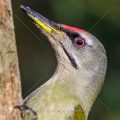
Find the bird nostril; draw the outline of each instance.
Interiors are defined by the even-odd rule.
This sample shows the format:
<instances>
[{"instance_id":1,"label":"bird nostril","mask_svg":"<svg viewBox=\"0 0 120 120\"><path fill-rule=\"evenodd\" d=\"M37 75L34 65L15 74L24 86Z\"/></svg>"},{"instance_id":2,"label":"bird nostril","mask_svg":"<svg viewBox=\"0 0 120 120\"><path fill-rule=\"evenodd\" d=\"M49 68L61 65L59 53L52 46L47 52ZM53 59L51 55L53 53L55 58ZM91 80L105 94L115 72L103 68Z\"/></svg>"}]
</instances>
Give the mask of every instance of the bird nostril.
<instances>
[{"instance_id":1,"label":"bird nostril","mask_svg":"<svg viewBox=\"0 0 120 120\"><path fill-rule=\"evenodd\" d=\"M57 29L60 29L59 25L53 21L49 21L49 24L53 27Z\"/></svg>"}]
</instances>

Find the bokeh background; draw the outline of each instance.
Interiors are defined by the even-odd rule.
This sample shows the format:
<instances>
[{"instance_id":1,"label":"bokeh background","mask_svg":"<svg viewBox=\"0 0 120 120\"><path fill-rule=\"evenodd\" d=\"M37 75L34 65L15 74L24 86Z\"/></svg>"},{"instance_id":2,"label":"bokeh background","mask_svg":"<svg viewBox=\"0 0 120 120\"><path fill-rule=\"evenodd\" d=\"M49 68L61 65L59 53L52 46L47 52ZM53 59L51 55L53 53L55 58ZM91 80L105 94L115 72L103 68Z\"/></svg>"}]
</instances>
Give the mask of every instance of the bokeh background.
<instances>
[{"instance_id":1,"label":"bokeh background","mask_svg":"<svg viewBox=\"0 0 120 120\"><path fill-rule=\"evenodd\" d=\"M19 8L21 4L26 5L39 12L48 18L56 22L70 25L82 28L89 31L97 37L104 45L106 49L108 58L108 68L105 83L100 94L93 107L89 116L89 120L120 120L120 0L63 0L12 0L13 12L15 27L16 37L18 52L19 59L20 69L22 84L23 97L25 97L32 91L39 86L46 82L52 75L55 69L57 64L54 52L51 48L46 38L41 35L39 31L34 25L33 23Z\"/></svg>"}]
</instances>

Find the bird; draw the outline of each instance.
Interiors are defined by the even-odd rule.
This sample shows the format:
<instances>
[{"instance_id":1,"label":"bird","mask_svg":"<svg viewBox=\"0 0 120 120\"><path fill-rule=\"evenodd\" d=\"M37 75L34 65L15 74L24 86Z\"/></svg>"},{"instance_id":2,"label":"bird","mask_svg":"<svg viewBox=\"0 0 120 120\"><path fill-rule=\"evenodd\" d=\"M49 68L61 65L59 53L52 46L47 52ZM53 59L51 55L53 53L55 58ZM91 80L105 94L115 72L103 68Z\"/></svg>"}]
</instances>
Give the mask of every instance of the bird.
<instances>
[{"instance_id":1,"label":"bird","mask_svg":"<svg viewBox=\"0 0 120 120\"><path fill-rule=\"evenodd\" d=\"M89 32L80 28L74 27L67 25L54 22L48 19L39 13L26 6L21 5L20 8L32 19L34 23L43 35L46 36L51 45L54 50L57 61L57 65L53 75L48 81L31 93L25 98L23 102L20 106L22 112L22 116L24 120L87 120L92 107L99 93L104 82L105 77L107 68L107 58L106 51L102 43L94 36Z\"/></svg>"}]
</instances>

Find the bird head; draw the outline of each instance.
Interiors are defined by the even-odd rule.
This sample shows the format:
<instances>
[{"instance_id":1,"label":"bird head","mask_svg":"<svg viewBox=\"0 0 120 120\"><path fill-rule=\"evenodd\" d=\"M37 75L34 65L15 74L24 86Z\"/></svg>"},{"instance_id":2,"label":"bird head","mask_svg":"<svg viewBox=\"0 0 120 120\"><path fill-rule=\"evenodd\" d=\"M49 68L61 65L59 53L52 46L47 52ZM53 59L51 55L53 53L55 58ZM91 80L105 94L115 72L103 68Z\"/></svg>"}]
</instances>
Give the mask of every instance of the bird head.
<instances>
[{"instance_id":1,"label":"bird head","mask_svg":"<svg viewBox=\"0 0 120 120\"><path fill-rule=\"evenodd\" d=\"M89 69L95 69L96 64L98 64L105 61L106 59L106 53L104 48L102 44L90 33L82 29L73 27L66 25L62 24L58 24L52 21L51 21L44 17L40 14L34 11L28 7L21 6L21 8L24 12L28 14L28 16L32 18L34 21L36 26L40 29L42 33L48 37L49 42L50 42L52 47L54 48L58 58L58 61L65 60L61 62L63 63L63 64L67 62L69 65L76 69L83 69L83 68L89 71Z\"/></svg>"},{"instance_id":2,"label":"bird head","mask_svg":"<svg viewBox=\"0 0 120 120\"><path fill-rule=\"evenodd\" d=\"M21 6L21 8L29 17L33 19L36 25L41 31L44 35L48 37L48 39L56 54L58 62L58 65L62 72L66 71L71 74L71 79L74 77L72 84L77 83L76 87L77 91L79 88L81 92L81 100L84 108L85 105L85 111L89 111L103 83L106 71L107 63L106 52L101 42L95 37L90 33L82 29L73 27L66 25L62 24L58 24L54 22L47 19L37 12L34 11L28 7Z\"/></svg>"}]
</instances>

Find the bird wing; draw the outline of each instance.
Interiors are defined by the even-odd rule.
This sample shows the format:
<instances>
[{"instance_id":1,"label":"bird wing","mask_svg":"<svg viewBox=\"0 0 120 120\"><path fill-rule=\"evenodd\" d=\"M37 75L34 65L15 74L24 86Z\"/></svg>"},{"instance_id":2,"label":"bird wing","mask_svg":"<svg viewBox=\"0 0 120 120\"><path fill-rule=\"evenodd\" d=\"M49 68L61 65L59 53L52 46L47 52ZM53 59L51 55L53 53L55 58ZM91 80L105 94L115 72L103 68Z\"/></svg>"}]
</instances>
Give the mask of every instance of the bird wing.
<instances>
[{"instance_id":1,"label":"bird wing","mask_svg":"<svg viewBox=\"0 0 120 120\"><path fill-rule=\"evenodd\" d=\"M86 120L85 114L84 114L83 110L79 104L77 107L74 107L74 111L75 112L69 113L69 111L63 111L65 110L58 111L60 110L52 111L46 111L42 112L42 111L37 114L37 111L35 114L35 110L34 112L31 108L26 110L27 111L22 111L22 114L23 120Z\"/></svg>"},{"instance_id":2,"label":"bird wing","mask_svg":"<svg viewBox=\"0 0 120 120\"><path fill-rule=\"evenodd\" d=\"M63 86L59 84L60 85L55 85L51 87L49 86L45 86L40 90L35 93L35 94L31 96L33 97L29 97L26 99L24 104L29 107L27 111L23 111L23 114L24 118L29 117L31 117L23 120L27 120L61 120L86 120L85 118L85 114L80 104L80 103L79 99L75 96L74 95L74 91L72 94L72 91L63 85ZM36 110L36 115L35 113Z\"/></svg>"},{"instance_id":3,"label":"bird wing","mask_svg":"<svg viewBox=\"0 0 120 120\"><path fill-rule=\"evenodd\" d=\"M73 114L66 120L86 120L84 112L80 105L79 105L75 107L74 110Z\"/></svg>"}]
</instances>

